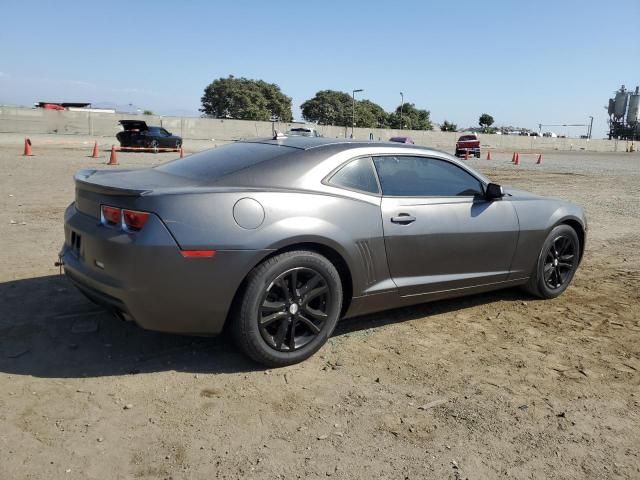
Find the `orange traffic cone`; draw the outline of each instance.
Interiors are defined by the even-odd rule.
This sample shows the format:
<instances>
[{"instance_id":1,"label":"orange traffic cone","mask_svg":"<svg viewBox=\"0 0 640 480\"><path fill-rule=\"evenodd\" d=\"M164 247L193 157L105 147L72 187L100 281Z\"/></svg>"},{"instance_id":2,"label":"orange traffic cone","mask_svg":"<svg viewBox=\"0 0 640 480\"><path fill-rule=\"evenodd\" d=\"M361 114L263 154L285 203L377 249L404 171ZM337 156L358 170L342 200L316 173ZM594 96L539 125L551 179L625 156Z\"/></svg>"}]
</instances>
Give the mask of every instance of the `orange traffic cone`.
<instances>
[{"instance_id":1,"label":"orange traffic cone","mask_svg":"<svg viewBox=\"0 0 640 480\"><path fill-rule=\"evenodd\" d=\"M98 144L97 141L95 141L92 153L91 158L99 158Z\"/></svg>"},{"instance_id":2,"label":"orange traffic cone","mask_svg":"<svg viewBox=\"0 0 640 480\"><path fill-rule=\"evenodd\" d=\"M182 146L180 146L180 157L178 158L183 158L184 156L184 151Z\"/></svg>"},{"instance_id":3,"label":"orange traffic cone","mask_svg":"<svg viewBox=\"0 0 640 480\"><path fill-rule=\"evenodd\" d=\"M519 154L520 153L516 153L515 157L515 161L514 164L516 165L520 165Z\"/></svg>"},{"instance_id":4,"label":"orange traffic cone","mask_svg":"<svg viewBox=\"0 0 640 480\"><path fill-rule=\"evenodd\" d=\"M489 160L493 159L492 158L491 156L491 152L492 151L488 150L486 159Z\"/></svg>"},{"instance_id":5,"label":"orange traffic cone","mask_svg":"<svg viewBox=\"0 0 640 480\"><path fill-rule=\"evenodd\" d=\"M31 142L29 138L25 138L24 145L24 151L23 156L33 156L32 151L32 146Z\"/></svg>"},{"instance_id":6,"label":"orange traffic cone","mask_svg":"<svg viewBox=\"0 0 640 480\"><path fill-rule=\"evenodd\" d=\"M516 159L516 152L514 152L512 158L511 162L514 163L515 163Z\"/></svg>"},{"instance_id":7,"label":"orange traffic cone","mask_svg":"<svg viewBox=\"0 0 640 480\"><path fill-rule=\"evenodd\" d=\"M539 154L536 164L538 164L538 165L542 163L542 156L543 158L542 154Z\"/></svg>"},{"instance_id":8,"label":"orange traffic cone","mask_svg":"<svg viewBox=\"0 0 640 480\"><path fill-rule=\"evenodd\" d=\"M116 154L115 146L113 144L112 147L110 157L108 164L109 165L119 165Z\"/></svg>"},{"instance_id":9,"label":"orange traffic cone","mask_svg":"<svg viewBox=\"0 0 640 480\"><path fill-rule=\"evenodd\" d=\"M464 159L467 160L469 159L468 149L465 149L465 154Z\"/></svg>"}]
</instances>

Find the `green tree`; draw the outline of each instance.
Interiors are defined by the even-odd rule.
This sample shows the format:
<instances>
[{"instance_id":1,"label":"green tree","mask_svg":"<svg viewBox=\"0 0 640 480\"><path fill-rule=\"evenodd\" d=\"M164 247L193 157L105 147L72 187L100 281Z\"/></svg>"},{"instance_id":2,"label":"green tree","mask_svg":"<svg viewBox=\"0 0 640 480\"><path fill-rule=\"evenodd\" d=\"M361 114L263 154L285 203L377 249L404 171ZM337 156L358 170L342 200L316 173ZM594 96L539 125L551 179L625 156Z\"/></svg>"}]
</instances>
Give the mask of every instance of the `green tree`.
<instances>
[{"instance_id":1,"label":"green tree","mask_svg":"<svg viewBox=\"0 0 640 480\"><path fill-rule=\"evenodd\" d=\"M483 129L485 132L494 122L494 118L490 115L486 113L483 113L479 118L479 124Z\"/></svg>"},{"instance_id":2,"label":"green tree","mask_svg":"<svg viewBox=\"0 0 640 480\"><path fill-rule=\"evenodd\" d=\"M433 126L430 120L430 111L422 109L417 109L413 103L405 103L401 106L398 106L394 112L389 117L392 128L400 129L421 130L432 130Z\"/></svg>"},{"instance_id":3,"label":"green tree","mask_svg":"<svg viewBox=\"0 0 640 480\"><path fill-rule=\"evenodd\" d=\"M292 121L291 98L283 94L277 85L268 83L262 80L230 77L217 79L207 86L201 99L202 105L201 112L208 116L219 118L229 118L247 120L256 120L269 121L274 115L284 122Z\"/></svg>"},{"instance_id":4,"label":"green tree","mask_svg":"<svg viewBox=\"0 0 640 480\"><path fill-rule=\"evenodd\" d=\"M301 104L302 115L305 120L323 125L351 126L352 120L352 97L348 93L331 90L323 90L317 92L314 97Z\"/></svg>"},{"instance_id":5,"label":"green tree","mask_svg":"<svg viewBox=\"0 0 640 480\"><path fill-rule=\"evenodd\" d=\"M150 110L144 110L143 113L143 115L154 115L154 112Z\"/></svg>"},{"instance_id":6,"label":"green tree","mask_svg":"<svg viewBox=\"0 0 640 480\"><path fill-rule=\"evenodd\" d=\"M371 128L384 128L389 126L389 115L381 106L369 100L365 100L356 101L356 127Z\"/></svg>"},{"instance_id":7,"label":"green tree","mask_svg":"<svg viewBox=\"0 0 640 480\"><path fill-rule=\"evenodd\" d=\"M450 132L456 132L457 130L457 125L446 120L445 120L441 126L440 127L441 131Z\"/></svg>"}]
</instances>

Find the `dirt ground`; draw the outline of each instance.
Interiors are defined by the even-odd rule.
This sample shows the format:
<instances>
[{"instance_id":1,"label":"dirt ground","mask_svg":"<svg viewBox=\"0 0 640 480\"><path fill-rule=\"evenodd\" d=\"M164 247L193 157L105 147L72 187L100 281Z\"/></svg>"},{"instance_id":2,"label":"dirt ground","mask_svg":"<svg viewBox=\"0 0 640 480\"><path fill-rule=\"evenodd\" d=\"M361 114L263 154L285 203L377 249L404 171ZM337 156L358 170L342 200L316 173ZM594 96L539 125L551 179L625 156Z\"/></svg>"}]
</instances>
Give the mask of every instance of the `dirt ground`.
<instances>
[{"instance_id":1,"label":"dirt ground","mask_svg":"<svg viewBox=\"0 0 640 480\"><path fill-rule=\"evenodd\" d=\"M87 157L91 148L61 145L35 146L36 157L23 158L18 144L0 147L0 479L157 479L241 478L280 479L335 477L349 479L640 478L640 155L561 153L547 154L542 165L535 167L531 158L518 168L509 163L510 154L494 154L493 161L477 160L473 163L496 182L571 200L586 207L590 226L586 257L571 287L558 299L540 302L516 289L397 310L342 322L327 346L302 365L267 371L246 360L223 338L190 338L147 332L109 316L79 294L53 266L62 241L62 211L73 198L72 174L76 169L105 165L106 151L98 161ZM122 168L150 165L172 158L175 154L119 154Z\"/></svg>"}]
</instances>

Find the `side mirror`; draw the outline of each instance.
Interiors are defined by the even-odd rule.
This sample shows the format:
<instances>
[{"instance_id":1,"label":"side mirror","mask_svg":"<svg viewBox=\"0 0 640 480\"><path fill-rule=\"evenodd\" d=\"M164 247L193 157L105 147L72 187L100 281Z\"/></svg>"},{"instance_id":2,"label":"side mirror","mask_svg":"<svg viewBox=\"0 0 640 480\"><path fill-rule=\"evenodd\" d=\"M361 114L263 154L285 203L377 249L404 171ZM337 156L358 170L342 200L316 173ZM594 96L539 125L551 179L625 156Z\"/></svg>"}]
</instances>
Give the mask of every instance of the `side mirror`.
<instances>
[{"instance_id":1,"label":"side mirror","mask_svg":"<svg viewBox=\"0 0 640 480\"><path fill-rule=\"evenodd\" d=\"M493 183L489 183L486 187L485 193L485 197L490 200L496 199L498 198L502 198L504 195L503 187L501 185Z\"/></svg>"}]
</instances>

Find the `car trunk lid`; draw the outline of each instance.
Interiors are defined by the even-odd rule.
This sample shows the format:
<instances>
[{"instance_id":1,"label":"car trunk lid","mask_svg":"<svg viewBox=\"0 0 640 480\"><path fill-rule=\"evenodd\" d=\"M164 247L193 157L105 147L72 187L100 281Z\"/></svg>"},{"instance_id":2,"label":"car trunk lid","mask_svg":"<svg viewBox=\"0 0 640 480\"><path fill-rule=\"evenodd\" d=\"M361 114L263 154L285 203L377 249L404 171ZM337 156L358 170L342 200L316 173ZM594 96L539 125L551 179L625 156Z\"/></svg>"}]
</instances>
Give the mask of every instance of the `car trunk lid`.
<instances>
[{"instance_id":1,"label":"car trunk lid","mask_svg":"<svg viewBox=\"0 0 640 480\"><path fill-rule=\"evenodd\" d=\"M119 123L125 131L136 130L141 131L145 131L149 128L145 121L137 120L120 120Z\"/></svg>"},{"instance_id":2,"label":"car trunk lid","mask_svg":"<svg viewBox=\"0 0 640 480\"><path fill-rule=\"evenodd\" d=\"M141 169L137 170L117 170L113 171L97 170L80 170L74 177L76 188L76 208L81 212L96 218L100 218L100 204L136 209L141 198L152 193L160 191L167 192L176 189L198 186L199 182L195 180L177 176L162 172L156 169Z\"/></svg>"}]
</instances>

